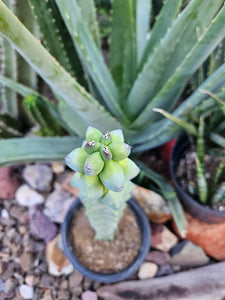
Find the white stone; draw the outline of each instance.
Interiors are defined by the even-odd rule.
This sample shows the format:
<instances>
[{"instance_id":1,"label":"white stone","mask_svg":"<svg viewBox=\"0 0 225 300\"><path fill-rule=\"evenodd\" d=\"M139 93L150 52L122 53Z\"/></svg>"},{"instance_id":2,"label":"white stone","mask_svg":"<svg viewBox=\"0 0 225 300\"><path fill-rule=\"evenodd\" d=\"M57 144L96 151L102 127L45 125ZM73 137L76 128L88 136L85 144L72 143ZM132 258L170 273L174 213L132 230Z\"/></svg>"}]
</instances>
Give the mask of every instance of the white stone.
<instances>
[{"instance_id":1,"label":"white stone","mask_svg":"<svg viewBox=\"0 0 225 300\"><path fill-rule=\"evenodd\" d=\"M26 184L23 184L18 188L16 193L15 196L16 201L22 206L29 207L42 204L44 202L44 198L43 196L32 189Z\"/></svg>"},{"instance_id":2,"label":"white stone","mask_svg":"<svg viewBox=\"0 0 225 300\"><path fill-rule=\"evenodd\" d=\"M72 265L73 264L70 264L60 269L53 261L49 261L48 264L48 270L49 274L57 277L64 275L68 275L72 273L74 269Z\"/></svg>"},{"instance_id":3,"label":"white stone","mask_svg":"<svg viewBox=\"0 0 225 300\"><path fill-rule=\"evenodd\" d=\"M25 299L33 299L33 296L34 292L33 287L32 287L28 285L22 284L19 288L20 295Z\"/></svg>"},{"instance_id":4,"label":"white stone","mask_svg":"<svg viewBox=\"0 0 225 300\"><path fill-rule=\"evenodd\" d=\"M9 216L9 214L7 210L6 209L2 209L1 213L1 217L4 219L7 219Z\"/></svg>"},{"instance_id":5,"label":"white stone","mask_svg":"<svg viewBox=\"0 0 225 300\"><path fill-rule=\"evenodd\" d=\"M138 273L138 278L140 279L144 279L153 278L156 274L158 270L158 266L156 264L149 262L144 262L141 266Z\"/></svg>"}]
</instances>

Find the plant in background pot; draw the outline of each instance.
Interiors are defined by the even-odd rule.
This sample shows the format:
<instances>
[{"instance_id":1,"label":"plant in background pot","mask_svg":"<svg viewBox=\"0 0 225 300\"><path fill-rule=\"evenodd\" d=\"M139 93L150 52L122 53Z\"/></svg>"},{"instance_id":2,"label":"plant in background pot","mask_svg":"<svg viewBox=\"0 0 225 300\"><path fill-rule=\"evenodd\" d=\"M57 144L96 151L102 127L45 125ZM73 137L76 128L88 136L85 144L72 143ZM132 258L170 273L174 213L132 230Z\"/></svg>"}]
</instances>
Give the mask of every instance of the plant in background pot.
<instances>
[{"instance_id":1,"label":"plant in background pot","mask_svg":"<svg viewBox=\"0 0 225 300\"><path fill-rule=\"evenodd\" d=\"M206 94L210 97L194 110L189 112L183 119L176 118L167 112L160 109L154 109L162 114L185 130L186 134L181 136L176 143L173 149L170 164L171 174L179 196L187 213L192 217L203 223L204 241L200 241L200 245L211 255L219 259L225 259L225 245L223 236L225 231L225 130L225 103L220 98L224 98L224 90L218 96L207 90L202 90L202 93ZM195 226L194 230L196 237L199 233L197 229L196 220L191 223L189 221L189 232L186 236L190 235L191 225L195 221ZM207 238L207 234L206 227L210 232L217 231L211 238ZM212 249L212 240L216 249L216 254ZM219 234L219 227L222 231L222 236ZM206 247L209 242L211 247ZM194 236L194 241L198 243Z\"/></svg>"},{"instance_id":2,"label":"plant in background pot","mask_svg":"<svg viewBox=\"0 0 225 300\"><path fill-rule=\"evenodd\" d=\"M149 249L150 243L150 229L148 219L140 207L134 199L130 199L130 193L133 188L133 184L130 180L139 173L139 169L133 161L128 158L131 148L129 145L125 144L123 134L120 129L111 131L103 134L97 129L89 126L86 133L86 138L81 147L77 148L66 156L66 164L76 172L71 179L71 184L79 189L79 196L81 200L75 202L69 210L62 228L62 233L64 244L65 252L75 268L88 277L97 280L104 282L112 282L121 280L129 276L136 271L144 259Z\"/></svg>"}]
</instances>

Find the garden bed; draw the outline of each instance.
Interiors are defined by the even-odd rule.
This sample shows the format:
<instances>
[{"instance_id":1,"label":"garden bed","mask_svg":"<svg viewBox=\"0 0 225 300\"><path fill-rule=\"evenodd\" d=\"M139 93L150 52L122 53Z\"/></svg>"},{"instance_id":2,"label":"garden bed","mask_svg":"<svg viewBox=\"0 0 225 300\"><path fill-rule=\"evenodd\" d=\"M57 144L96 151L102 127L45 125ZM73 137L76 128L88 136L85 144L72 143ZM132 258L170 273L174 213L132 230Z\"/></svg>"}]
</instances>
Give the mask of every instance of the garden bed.
<instances>
[{"instance_id":1,"label":"garden bed","mask_svg":"<svg viewBox=\"0 0 225 300\"><path fill-rule=\"evenodd\" d=\"M60 252L55 254L57 258L53 263L50 253L50 246L59 232L62 223L69 206L75 199L76 189L70 193L65 190L65 181L69 173L63 165L57 163L49 164L38 163L34 165L20 166L14 169L7 181L8 189L7 199L3 199L1 203L0 232L1 243L0 258L0 299L34 299L39 300L68 299L98 299L97 294L104 299L151 299L188 299L193 299L196 295L205 300L204 293L209 297L215 292L215 286L213 282L217 282L217 298L207 298L208 299L221 299L224 294L224 290L220 284L225 263L213 264L217 262L205 255L201 248L185 240L181 241L174 233L169 222L165 224L152 224L152 240L146 260L137 273L132 276L128 281L114 285L106 285L86 278L73 269ZM205 270L209 270L210 278L201 276L201 274L205 274ZM52 263L58 264L58 269L52 268ZM14 197L16 181L19 186ZM204 269L196 267L210 264ZM10 174L8 167L5 173ZM188 271L193 268L198 268L194 271ZM162 294L156 294L160 290ZM151 294L153 289L155 294Z\"/></svg>"}]
</instances>

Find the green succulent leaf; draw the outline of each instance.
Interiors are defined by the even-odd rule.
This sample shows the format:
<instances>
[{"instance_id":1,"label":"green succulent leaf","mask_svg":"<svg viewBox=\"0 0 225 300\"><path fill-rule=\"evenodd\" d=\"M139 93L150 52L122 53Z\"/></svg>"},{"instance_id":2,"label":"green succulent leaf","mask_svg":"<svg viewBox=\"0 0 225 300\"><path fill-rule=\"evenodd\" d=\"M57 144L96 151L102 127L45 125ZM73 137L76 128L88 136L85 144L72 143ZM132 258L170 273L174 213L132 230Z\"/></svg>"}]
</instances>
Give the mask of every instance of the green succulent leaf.
<instances>
[{"instance_id":1,"label":"green succulent leaf","mask_svg":"<svg viewBox=\"0 0 225 300\"><path fill-rule=\"evenodd\" d=\"M165 199L166 199L179 232L182 237L186 236L187 227L186 229L186 221L182 206L181 205L173 188L170 184L163 176L158 174L146 166L146 165L139 161L136 162L140 169L144 171L146 177L153 181L159 188L160 189L156 192L160 192Z\"/></svg>"},{"instance_id":2,"label":"green succulent leaf","mask_svg":"<svg viewBox=\"0 0 225 300\"><path fill-rule=\"evenodd\" d=\"M85 162L84 169L85 174L89 176L95 176L99 174L102 170L104 166L104 162L99 151L93 153L88 156Z\"/></svg>"},{"instance_id":3,"label":"green succulent leaf","mask_svg":"<svg viewBox=\"0 0 225 300\"><path fill-rule=\"evenodd\" d=\"M166 34L168 30L171 26L177 16L178 13L181 5L182 4L182 0L178 0L172 1L166 0L168 1L164 1L163 7L162 7L158 16L157 17L151 33L150 37L144 50L144 53L142 59L141 65L143 66L149 56L153 51L155 47Z\"/></svg>"},{"instance_id":4,"label":"green succulent leaf","mask_svg":"<svg viewBox=\"0 0 225 300\"><path fill-rule=\"evenodd\" d=\"M122 169L120 165L116 162L112 160L111 160L107 162L105 162L105 165L103 169L99 175L101 181L106 188L115 192L121 192L124 186L124 174Z\"/></svg>"},{"instance_id":5,"label":"green succulent leaf","mask_svg":"<svg viewBox=\"0 0 225 300\"><path fill-rule=\"evenodd\" d=\"M150 20L152 8L152 4L151 0L138 0L136 4L136 22L137 50L137 59L138 63L139 63L143 55L143 53L147 43L147 37L149 30ZM167 16L166 20L167 18L168 20L168 14Z\"/></svg>"},{"instance_id":6,"label":"green succulent leaf","mask_svg":"<svg viewBox=\"0 0 225 300\"><path fill-rule=\"evenodd\" d=\"M92 176L92 177L76 172L73 176L70 181L71 185L79 189L79 197L85 202L92 201L96 199L100 199L103 195L104 190L102 185L98 177L99 176Z\"/></svg>"},{"instance_id":7,"label":"green succulent leaf","mask_svg":"<svg viewBox=\"0 0 225 300\"><path fill-rule=\"evenodd\" d=\"M77 137L36 137L34 138L16 138L4 140L0 140L0 167L15 164L19 164L27 162L46 161L64 161L66 154L76 147L81 144L81 139Z\"/></svg>"},{"instance_id":8,"label":"green succulent leaf","mask_svg":"<svg viewBox=\"0 0 225 300\"><path fill-rule=\"evenodd\" d=\"M83 147L79 147L74 150L67 155L66 154L65 160L66 164L73 170L79 172L84 173L84 168L86 159L88 158L88 154Z\"/></svg>"},{"instance_id":9,"label":"green succulent leaf","mask_svg":"<svg viewBox=\"0 0 225 300\"><path fill-rule=\"evenodd\" d=\"M54 91L62 97L70 106L73 109L83 118L87 120L90 124L94 124L104 129L106 123L109 129L121 127L121 126L99 103L78 84L74 78L69 75L47 51L33 35L27 30L0 0L0 31L14 46L19 52L45 80L50 85Z\"/></svg>"},{"instance_id":10,"label":"green succulent leaf","mask_svg":"<svg viewBox=\"0 0 225 300\"><path fill-rule=\"evenodd\" d=\"M104 61L102 54L99 49L96 45L90 32L88 28L83 20L81 9L78 4L77 0L73 1L68 1L56 0L59 9L68 29L73 40L82 62L87 69L92 79L110 110L119 120L123 120L124 116L118 103L118 92L117 88L114 83Z\"/></svg>"}]
</instances>

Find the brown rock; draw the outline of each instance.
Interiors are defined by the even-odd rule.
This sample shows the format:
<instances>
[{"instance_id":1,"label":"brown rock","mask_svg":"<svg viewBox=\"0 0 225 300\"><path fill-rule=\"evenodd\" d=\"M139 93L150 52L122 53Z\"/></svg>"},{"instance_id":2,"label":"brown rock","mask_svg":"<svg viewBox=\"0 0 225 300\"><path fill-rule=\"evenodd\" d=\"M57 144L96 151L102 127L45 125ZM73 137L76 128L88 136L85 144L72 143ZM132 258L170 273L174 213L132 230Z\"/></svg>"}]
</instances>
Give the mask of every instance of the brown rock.
<instances>
[{"instance_id":1,"label":"brown rock","mask_svg":"<svg viewBox=\"0 0 225 300\"><path fill-rule=\"evenodd\" d=\"M206 254L210 255L218 260L225 260L225 223L215 224L208 224L200 221L185 213L187 224L187 233L186 238L202 248ZM174 227L177 232L176 226L174 223Z\"/></svg>"},{"instance_id":2,"label":"brown rock","mask_svg":"<svg viewBox=\"0 0 225 300\"><path fill-rule=\"evenodd\" d=\"M74 270L72 274L69 275L69 285L70 289L71 289L76 286L79 286L81 283L83 279L83 275L79 272L80 271Z\"/></svg>"},{"instance_id":3,"label":"brown rock","mask_svg":"<svg viewBox=\"0 0 225 300\"><path fill-rule=\"evenodd\" d=\"M17 180L13 174L13 170L12 167L3 167L5 168L0 168L0 199L7 199L11 200L15 198L15 193L17 189L19 186L19 184Z\"/></svg>"},{"instance_id":4,"label":"brown rock","mask_svg":"<svg viewBox=\"0 0 225 300\"><path fill-rule=\"evenodd\" d=\"M66 300L70 299L70 294L68 290L59 290L58 293L58 298L56 299L61 300Z\"/></svg>"},{"instance_id":5,"label":"brown rock","mask_svg":"<svg viewBox=\"0 0 225 300\"><path fill-rule=\"evenodd\" d=\"M166 226L158 224L151 224L152 231L151 246L156 249L163 251L168 251L176 244L178 240L177 236L170 231Z\"/></svg>"},{"instance_id":6,"label":"brown rock","mask_svg":"<svg viewBox=\"0 0 225 300\"><path fill-rule=\"evenodd\" d=\"M171 219L171 215L170 210L165 200L158 194L153 191L144 188L137 185L135 185L135 187L133 191L132 192L132 196L137 200L144 210L148 217L150 221L154 222L155 223L164 223L169 220Z\"/></svg>"},{"instance_id":7,"label":"brown rock","mask_svg":"<svg viewBox=\"0 0 225 300\"><path fill-rule=\"evenodd\" d=\"M42 288L51 288L53 283L53 278L47 274L43 274L41 278L41 280L39 286Z\"/></svg>"},{"instance_id":8,"label":"brown rock","mask_svg":"<svg viewBox=\"0 0 225 300\"><path fill-rule=\"evenodd\" d=\"M24 272L28 272L33 266L33 258L31 253L29 252L24 252L20 257L20 261L21 267Z\"/></svg>"},{"instance_id":9,"label":"brown rock","mask_svg":"<svg viewBox=\"0 0 225 300\"><path fill-rule=\"evenodd\" d=\"M162 251L151 251L147 254L146 261L149 261L154 263L160 265L166 264L169 260L170 259L170 255L166 252Z\"/></svg>"},{"instance_id":10,"label":"brown rock","mask_svg":"<svg viewBox=\"0 0 225 300\"><path fill-rule=\"evenodd\" d=\"M53 171L55 174L59 174L63 172L64 172L65 168L65 164L64 163L56 162L52 162L51 166Z\"/></svg>"},{"instance_id":11,"label":"brown rock","mask_svg":"<svg viewBox=\"0 0 225 300\"><path fill-rule=\"evenodd\" d=\"M56 276L67 275L73 272L73 267L64 254L57 246L59 236L58 234L55 238L48 243L46 249L46 253L48 265L48 270L51 275Z\"/></svg>"},{"instance_id":12,"label":"brown rock","mask_svg":"<svg viewBox=\"0 0 225 300\"><path fill-rule=\"evenodd\" d=\"M52 293L50 289L48 290L46 290L43 295L41 299L39 300L53 300Z\"/></svg>"}]
</instances>

